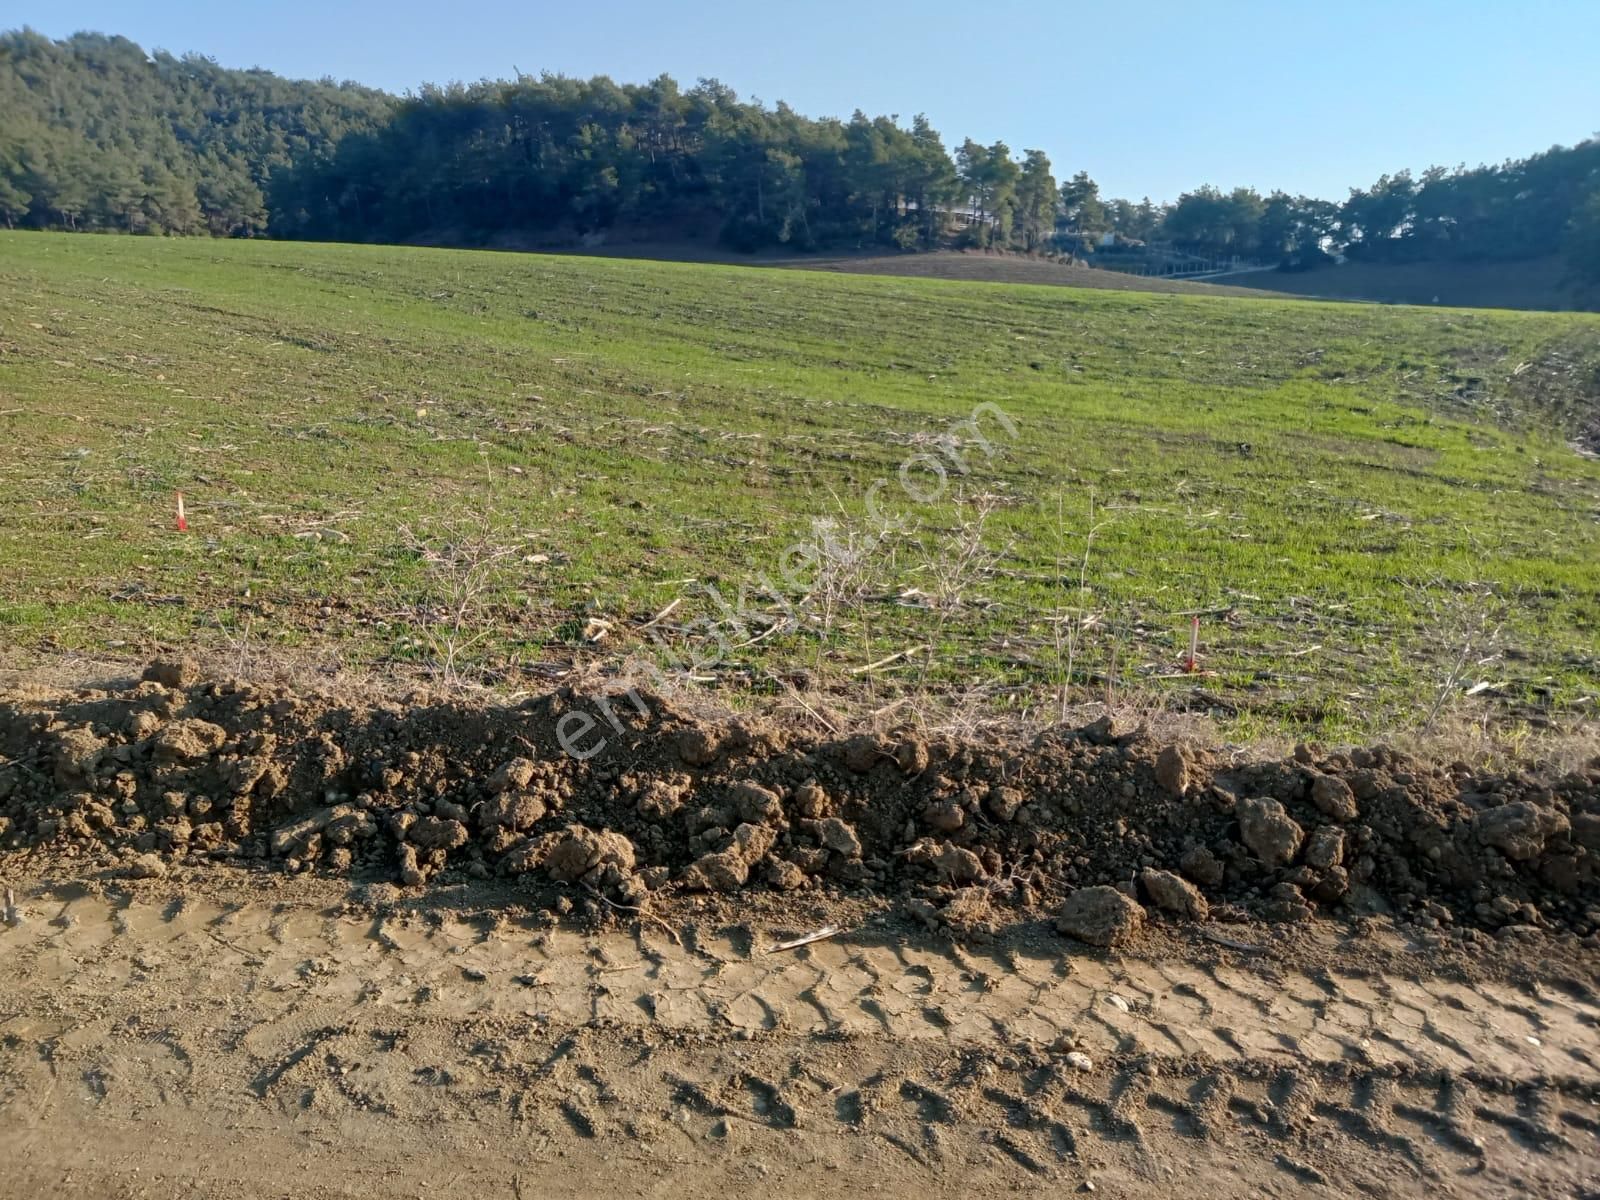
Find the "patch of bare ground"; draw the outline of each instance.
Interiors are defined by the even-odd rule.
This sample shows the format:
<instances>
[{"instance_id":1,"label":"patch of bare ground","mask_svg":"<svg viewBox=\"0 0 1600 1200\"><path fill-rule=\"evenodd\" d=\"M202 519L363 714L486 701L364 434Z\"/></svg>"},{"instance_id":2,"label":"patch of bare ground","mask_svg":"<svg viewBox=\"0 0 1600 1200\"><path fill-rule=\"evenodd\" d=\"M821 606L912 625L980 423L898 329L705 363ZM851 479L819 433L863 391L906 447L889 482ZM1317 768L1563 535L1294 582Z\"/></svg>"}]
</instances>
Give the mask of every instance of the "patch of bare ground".
<instances>
[{"instance_id":1,"label":"patch of bare ground","mask_svg":"<svg viewBox=\"0 0 1600 1200\"><path fill-rule=\"evenodd\" d=\"M1257 288L1137 276L1050 256L1003 251L948 250L896 253L882 251L794 253L772 251L748 255L697 242L627 243L581 250L565 249L557 252L612 258L633 258L656 261L703 262L754 267L827 271L839 273L1013 284L1035 284L1106 290L1216 296L1258 297L1269 293Z\"/></svg>"},{"instance_id":2,"label":"patch of bare ground","mask_svg":"<svg viewBox=\"0 0 1600 1200\"><path fill-rule=\"evenodd\" d=\"M1037 284L1108 290L1170 294L1250 297L1263 295L1262 291L1222 284L1139 276L1084 264L1032 255L979 251L940 251L906 255L820 256L811 260L798 259L772 264L838 272L987 282Z\"/></svg>"}]
</instances>

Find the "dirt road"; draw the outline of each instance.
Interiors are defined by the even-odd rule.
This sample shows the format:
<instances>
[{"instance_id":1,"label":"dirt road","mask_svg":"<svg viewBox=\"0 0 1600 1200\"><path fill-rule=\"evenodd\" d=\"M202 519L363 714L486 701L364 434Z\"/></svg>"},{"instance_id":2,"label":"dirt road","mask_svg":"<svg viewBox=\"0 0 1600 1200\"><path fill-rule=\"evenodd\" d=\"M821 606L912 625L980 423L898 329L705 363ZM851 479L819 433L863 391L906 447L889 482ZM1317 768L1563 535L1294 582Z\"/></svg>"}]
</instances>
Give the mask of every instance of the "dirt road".
<instances>
[{"instance_id":1,"label":"dirt road","mask_svg":"<svg viewBox=\"0 0 1600 1200\"><path fill-rule=\"evenodd\" d=\"M1583 980L1448 979L1429 971L1429 949L1394 931L1320 930L1316 949L1328 961L1381 962L1384 969L1285 969L1276 955L1157 939L1158 954L1099 952L1026 928L981 949L904 933L885 921L787 953L757 924L684 924L677 938L650 922L598 933L476 909L470 888L446 892L425 906L373 911L349 904L349 891L317 881L226 873L214 886L28 885L17 900L25 919L0 933L0 1143L10 1164L0 1194L22 1196L421 1196L464 1186L479 1197L563 1194L705 1195L754 1186L812 1195L1090 1189L1106 1195L1583 1195L1600 1184L1600 998Z\"/></svg>"}]
</instances>

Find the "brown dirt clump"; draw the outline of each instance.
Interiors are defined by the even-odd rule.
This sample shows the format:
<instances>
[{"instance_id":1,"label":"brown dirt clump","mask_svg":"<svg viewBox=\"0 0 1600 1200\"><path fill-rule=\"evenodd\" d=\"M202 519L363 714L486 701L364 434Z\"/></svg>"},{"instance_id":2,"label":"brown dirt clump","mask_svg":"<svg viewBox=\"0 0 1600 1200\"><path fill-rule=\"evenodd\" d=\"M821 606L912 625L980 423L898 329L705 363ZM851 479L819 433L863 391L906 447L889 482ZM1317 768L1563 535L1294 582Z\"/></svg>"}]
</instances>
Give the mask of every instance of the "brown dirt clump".
<instances>
[{"instance_id":1,"label":"brown dirt clump","mask_svg":"<svg viewBox=\"0 0 1600 1200\"><path fill-rule=\"evenodd\" d=\"M1130 941L1140 930L1145 920L1144 910L1131 898L1115 887L1095 886L1075 891L1062 906L1056 922L1058 931L1091 945L1110 947Z\"/></svg>"},{"instance_id":2,"label":"brown dirt clump","mask_svg":"<svg viewBox=\"0 0 1600 1200\"><path fill-rule=\"evenodd\" d=\"M364 704L198 677L188 663L157 665L142 680L46 700L0 700L0 848L22 856L105 861L132 876L155 876L158 863L276 863L289 872L314 870L417 885L440 878L520 877L533 886L579 890L611 907L638 907L654 892L826 889L912 898L960 925L982 925L999 913L1051 915L1082 890L1108 886L1172 919L1395 914L1430 925L1556 929L1587 937L1600 928L1600 761L1560 778L1425 763L1385 747L1242 765L1222 764L1205 747L1165 745L1103 723L1022 743L975 743L903 732L827 740L753 718L708 723L655 696L601 707L565 691L508 707L427 698ZM576 712L607 737L603 749L583 760L563 752L557 730Z\"/></svg>"}]
</instances>

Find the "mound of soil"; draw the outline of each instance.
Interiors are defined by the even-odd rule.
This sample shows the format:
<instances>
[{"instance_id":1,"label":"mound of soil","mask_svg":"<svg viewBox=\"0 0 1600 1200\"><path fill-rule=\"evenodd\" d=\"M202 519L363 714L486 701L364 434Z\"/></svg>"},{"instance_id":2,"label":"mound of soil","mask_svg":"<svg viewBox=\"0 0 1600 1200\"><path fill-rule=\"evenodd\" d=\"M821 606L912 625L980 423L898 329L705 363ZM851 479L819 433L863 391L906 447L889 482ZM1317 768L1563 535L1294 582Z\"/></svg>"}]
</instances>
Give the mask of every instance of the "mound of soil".
<instances>
[{"instance_id":1,"label":"mound of soil","mask_svg":"<svg viewBox=\"0 0 1600 1200\"><path fill-rule=\"evenodd\" d=\"M1106 885L1168 919L1304 919L1319 911L1353 916L1388 911L1431 925L1553 928L1586 936L1600 930L1600 759L1561 779L1475 774L1464 767L1422 763L1385 747L1235 766L1196 745L1165 745L1107 722L1018 744L976 744L904 733L825 740L753 718L711 724L651 695L642 713L620 696L605 709L565 691L504 708L424 697L367 705L195 676L187 663L156 663L139 682L52 699L0 701L0 845L15 854L109 862L133 876L161 875L171 862L260 864L386 879L410 888L451 875L526 877L531 887L579 891L611 908L639 908L656 892L829 889L901 896L927 923L976 928L998 911L1054 914L1077 890ZM595 723L583 745L605 748L582 761L562 750L558 723L576 711ZM1107 897L1097 892L1068 905L1063 928L1100 928Z\"/></svg>"}]
</instances>

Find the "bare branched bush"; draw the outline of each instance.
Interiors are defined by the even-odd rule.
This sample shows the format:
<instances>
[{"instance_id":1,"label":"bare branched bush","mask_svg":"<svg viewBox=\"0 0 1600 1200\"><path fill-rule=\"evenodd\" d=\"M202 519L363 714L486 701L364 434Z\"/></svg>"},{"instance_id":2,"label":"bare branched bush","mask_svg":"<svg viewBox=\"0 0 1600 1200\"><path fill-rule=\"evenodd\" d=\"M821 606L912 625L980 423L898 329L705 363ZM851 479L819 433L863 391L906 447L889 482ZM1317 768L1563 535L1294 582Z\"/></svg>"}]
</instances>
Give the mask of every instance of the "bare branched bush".
<instances>
[{"instance_id":1,"label":"bare branched bush","mask_svg":"<svg viewBox=\"0 0 1600 1200\"><path fill-rule=\"evenodd\" d=\"M942 614L947 614L961 608L974 587L991 576L993 569L1005 551L991 546L987 537L987 526L1002 500L996 495L984 493L974 497L957 497L957 521L953 529L935 540L921 539L918 544L931 585L931 605Z\"/></svg>"},{"instance_id":2,"label":"bare branched bush","mask_svg":"<svg viewBox=\"0 0 1600 1200\"><path fill-rule=\"evenodd\" d=\"M843 613L856 608L872 590L877 575L875 557L877 538L871 533L844 524L832 518L820 518L813 521L813 536L822 553L816 561L810 588L802 603L814 616L818 630L825 642L831 634Z\"/></svg>"},{"instance_id":3,"label":"bare branched bush","mask_svg":"<svg viewBox=\"0 0 1600 1200\"><path fill-rule=\"evenodd\" d=\"M1411 603L1423 631L1425 655L1441 660L1443 672L1420 730L1430 732L1464 700L1488 669L1504 657L1503 640L1506 606L1491 584L1475 582L1460 584L1436 578L1424 586L1411 589Z\"/></svg>"},{"instance_id":4,"label":"bare branched bush","mask_svg":"<svg viewBox=\"0 0 1600 1200\"><path fill-rule=\"evenodd\" d=\"M234 677L240 679L248 679L251 661L254 614L246 614L241 627L236 617L231 625L218 623L220 628L233 657L232 669Z\"/></svg>"},{"instance_id":5,"label":"bare branched bush","mask_svg":"<svg viewBox=\"0 0 1600 1200\"><path fill-rule=\"evenodd\" d=\"M1088 583L1089 567L1096 538L1106 523L1097 523L1094 493L1091 489L1088 499L1087 520L1083 534L1081 551L1070 561L1067 555L1068 537L1066 527L1064 496L1057 496L1056 585L1067 592L1071 603L1058 604L1049 619L1054 656L1059 720L1066 721L1070 694L1077 676L1079 661L1085 656L1095 638L1106 634L1105 617L1092 606L1093 593ZM1108 712L1115 701L1114 692L1116 645L1108 642L1105 700ZM1069 584L1068 570L1075 567L1076 585Z\"/></svg>"},{"instance_id":6,"label":"bare branched bush","mask_svg":"<svg viewBox=\"0 0 1600 1200\"><path fill-rule=\"evenodd\" d=\"M425 571L426 587L414 609L414 623L428 652L430 668L442 683L455 688L466 681L466 667L472 651L493 636L495 631L485 607L493 594L510 583L512 564L520 560L517 542L497 529L488 513L422 533L407 525L399 529L402 546L419 560Z\"/></svg>"},{"instance_id":7,"label":"bare branched bush","mask_svg":"<svg viewBox=\"0 0 1600 1200\"><path fill-rule=\"evenodd\" d=\"M1005 551L991 545L987 533L990 519L1000 504L1000 498L987 492L974 497L959 496L957 500L957 521L950 531L936 539L922 539L917 543L929 584L929 605L936 614L936 623L928 643L923 649L923 659L917 683L917 690L925 694L934 659L950 622L964 607L978 585L992 577L993 570Z\"/></svg>"}]
</instances>

